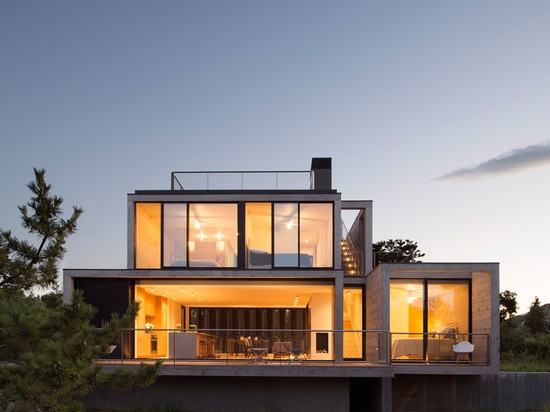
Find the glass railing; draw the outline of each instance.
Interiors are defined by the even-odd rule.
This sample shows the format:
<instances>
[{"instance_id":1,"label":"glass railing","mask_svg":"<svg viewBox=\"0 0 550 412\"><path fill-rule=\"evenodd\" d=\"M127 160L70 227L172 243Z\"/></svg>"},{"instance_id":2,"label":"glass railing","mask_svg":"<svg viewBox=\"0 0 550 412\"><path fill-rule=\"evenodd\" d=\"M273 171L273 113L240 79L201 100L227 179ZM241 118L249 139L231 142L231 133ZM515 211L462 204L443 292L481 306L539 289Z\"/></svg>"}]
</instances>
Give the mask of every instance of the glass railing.
<instances>
[{"instance_id":1,"label":"glass railing","mask_svg":"<svg viewBox=\"0 0 550 412\"><path fill-rule=\"evenodd\" d=\"M119 361L123 363L133 360L161 359L166 364L173 362L218 362L228 364L251 364L261 362L272 364L294 362L312 363L343 362L361 362L374 365L387 365L389 361L389 332L360 330L348 331L335 330L271 329L238 330L232 329L158 329L125 329L118 340L112 343L100 359L106 361Z\"/></svg>"},{"instance_id":2,"label":"glass railing","mask_svg":"<svg viewBox=\"0 0 550 412\"><path fill-rule=\"evenodd\" d=\"M172 172L171 177L171 190L286 190L311 190L314 186L314 173L311 171L256 171L252 172L238 171L211 171L207 172Z\"/></svg>"},{"instance_id":3,"label":"glass railing","mask_svg":"<svg viewBox=\"0 0 550 412\"><path fill-rule=\"evenodd\" d=\"M489 334L469 333L409 333L405 332L401 333L391 332L391 362L402 362L443 363L454 363L478 365L489 365ZM457 346L460 342L469 342L461 345Z\"/></svg>"}]
</instances>

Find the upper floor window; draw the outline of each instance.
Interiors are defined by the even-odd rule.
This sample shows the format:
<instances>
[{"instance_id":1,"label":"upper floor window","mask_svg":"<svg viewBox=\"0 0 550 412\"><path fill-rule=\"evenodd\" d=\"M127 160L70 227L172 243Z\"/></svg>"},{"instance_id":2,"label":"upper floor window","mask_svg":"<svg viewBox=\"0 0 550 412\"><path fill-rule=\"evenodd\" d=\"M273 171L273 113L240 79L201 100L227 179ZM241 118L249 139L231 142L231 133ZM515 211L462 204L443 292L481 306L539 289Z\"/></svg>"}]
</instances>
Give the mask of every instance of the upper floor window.
<instances>
[{"instance_id":1,"label":"upper floor window","mask_svg":"<svg viewBox=\"0 0 550 412\"><path fill-rule=\"evenodd\" d=\"M135 209L135 268L160 268L160 251L161 241L160 237L161 229L161 207L160 203L137 203Z\"/></svg>"},{"instance_id":2,"label":"upper floor window","mask_svg":"<svg viewBox=\"0 0 550 412\"><path fill-rule=\"evenodd\" d=\"M188 226L187 211L187 204L175 203L167 203L162 206L164 211L163 222L164 245L163 262L164 266L187 266L187 230Z\"/></svg>"},{"instance_id":3,"label":"upper floor window","mask_svg":"<svg viewBox=\"0 0 550 412\"><path fill-rule=\"evenodd\" d=\"M243 267L251 269L329 267L333 267L333 203L296 203L249 202L245 203L135 203L135 268L185 267L223 267L230 268ZM246 254L239 259L239 248L244 248ZM240 240L239 233L244 233L244 238ZM245 216L240 222L238 216Z\"/></svg>"},{"instance_id":4,"label":"upper floor window","mask_svg":"<svg viewBox=\"0 0 550 412\"><path fill-rule=\"evenodd\" d=\"M188 246L189 258L189 266L194 267L237 267L238 244L237 211L237 204L189 204L189 242Z\"/></svg>"}]
</instances>

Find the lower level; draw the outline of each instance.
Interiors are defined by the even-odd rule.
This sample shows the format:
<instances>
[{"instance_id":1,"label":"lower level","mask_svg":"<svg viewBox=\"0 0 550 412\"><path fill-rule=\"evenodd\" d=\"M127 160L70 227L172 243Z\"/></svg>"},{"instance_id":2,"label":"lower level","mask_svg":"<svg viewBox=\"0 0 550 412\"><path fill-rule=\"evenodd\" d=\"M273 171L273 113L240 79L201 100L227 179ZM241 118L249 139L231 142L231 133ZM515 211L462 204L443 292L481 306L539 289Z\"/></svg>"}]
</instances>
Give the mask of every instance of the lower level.
<instances>
[{"instance_id":1,"label":"lower level","mask_svg":"<svg viewBox=\"0 0 550 412\"><path fill-rule=\"evenodd\" d=\"M550 373L500 373L496 375L395 375L391 377L350 377L224 376L161 376L158 382L146 390L137 388L124 393L98 391L83 399L89 408L124 410L135 407L176 407L191 412L263 412L286 411L383 412L400 411L445 412L487 410L541 410L550 404L550 394L546 389L550 384Z\"/></svg>"}]
</instances>

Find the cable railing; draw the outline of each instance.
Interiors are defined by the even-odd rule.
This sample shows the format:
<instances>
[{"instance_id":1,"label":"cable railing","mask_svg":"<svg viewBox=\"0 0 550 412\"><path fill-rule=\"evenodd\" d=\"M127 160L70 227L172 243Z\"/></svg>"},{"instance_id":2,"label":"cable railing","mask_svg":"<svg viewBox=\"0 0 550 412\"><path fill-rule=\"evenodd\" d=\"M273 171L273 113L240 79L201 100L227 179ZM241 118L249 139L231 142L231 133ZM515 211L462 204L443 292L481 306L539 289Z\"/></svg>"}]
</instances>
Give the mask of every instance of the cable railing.
<instances>
[{"instance_id":1,"label":"cable railing","mask_svg":"<svg viewBox=\"0 0 550 412\"><path fill-rule=\"evenodd\" d=\"M286 364L298 362L311 365L333 363L344 364L353 362L369 366L385 366L401 364L441 364L489 366L490 334L482 333L426 333L392 332L380 330L331 330L285 329L156 329L124 329L119 339L111 344L101 357L100 361L127 363L149 360L161 360L166 364L209 362L215 364L237 365L260 364ZM461 342L471 342L471 352L454 346Z\"/></svg>"},{"instance_id":2,"label":"cable railing","mask_svg":"<svg viewBox=\"0 0 550 412\"><path fill-rule=\"evenodd\" d=\"M490 335L486 333L463 333L453 332L437 333L433 332L427 333L391 332L391 354L390 361L393 363L399 362L400 363L449 363L479 365L489 365L490 343ZM466 349L456 346L462 342L467 342L472 345L466 345Z\"/></svg>"},{"instance_id":3,"label":"cable railing","mask_svg":"<svg viewBox=\"0 0 550 412\"><path fill-rule=\"evenodd\" d=\"M185 362L206 362L226 364L284 364L300 362L310 364L344 362L360 362L373 365L389 365L389 332L374 330L326 330L292 329L162 329L124 329L119 340L113 342L100 359L104 361L125 363L140 360L161 359L165 364Z\"/></svg>"}]
</instances>

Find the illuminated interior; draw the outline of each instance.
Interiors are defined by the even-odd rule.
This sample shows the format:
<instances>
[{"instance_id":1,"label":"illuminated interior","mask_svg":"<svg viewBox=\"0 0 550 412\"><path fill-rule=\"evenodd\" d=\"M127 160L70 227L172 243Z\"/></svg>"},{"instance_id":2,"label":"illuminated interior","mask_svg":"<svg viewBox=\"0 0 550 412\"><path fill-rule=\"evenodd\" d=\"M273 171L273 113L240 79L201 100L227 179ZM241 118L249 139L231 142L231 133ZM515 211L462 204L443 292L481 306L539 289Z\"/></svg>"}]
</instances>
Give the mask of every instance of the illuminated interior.
<instances>
[{"instance_id":1,"label":"illuminated interior","mask_svg":"<svg viewBox=\"0 0 550 412\"><path fill-rule=\"evenodd\" d=\"M333 205L329 203L281 203L260 202L244 204L244 222L238 222L238 204L204 203L136 203L135 216L135 268L187 267L236 268L239 264L239 232L244 232L246 249L245 269L269 269L276 267L328 268L333 267Z\"/></svg>"},{"instance_id":2,"label":"illuminated interior","mask_svg":"<svg viewBox=\"0 0 550 412\"><path fill-rule=\"evenodd\" d=\"M413 340L428 340L428 352L430 347L430 340L437 340L437 346L432 350L440 356L443 352L447 357L452 355L452 345L458 338L460 333L465 334L469 333L470 310L469 285L468 280L437 280L415 279L393 279L390 283L390 327L394 348L397 343L404 347L403 340L411 340L408 345L410 348ZM414 350L410 349L406 352L400 352L403 358L424 358L425 345Z\"/></svg>"},{"instance_id":3,"label":"illuminated interior","mask_svg":"<svg viewBox=\"0 0 550 412\"><path fill-rule=\"evenodd\" d=\"M344 306L344 323L343 321L345 331L359 331L357 332L348 332L343 335L344 343L344 358L351 359L361 359L363 356L363 348L364 344L363 339L363 333L361 332L364 328L363 321L363 293L361 288L344 288L344 294L343 298Z\"/></svg>"},{"instance_id":4,"label":"illuminated interior","mask_svg":"<svg viewBox=\"0 0 550 412\"><path fill-rule=\"evenodd\" d=\"M333 299L334 287L325 282L309 283L288 281L284 282L260 281L249 282L202 281L141 280L137 282L135 291L136 300L140 301L140 310L136 319L136 328L145 329L149 327L153 330L164 329L189 328L192 308L247 310L255 308L298 309L307 311L308 326L305 321L285 325L284 321L277 325L270 323L266 326L283 329L305 329L309 327L317 329L333 329L333 317L326 314L333 313ZM153 355L160 357L167 356L168 345L166 332L158 332L158 345L156 353L152 355L148 332L142 331L137 333L136 348L138 357L149 357ZM229 327L213 320L207 327L222 329ZM243 323L230 325L233 329L248 329L251 325ZM263 326L259 321L255 324L259 328Z\"/></svg>"},{"instance_id":5,"label":"illuminated interior","mask_svg":"<svg viewBox=\"0 0 550 412\"><path fill-rule=\"evenodd\" d=\"M137 203L135 211L136 215L135 224L135 244L136 268L160 268L160 252L161 240L160 236L161 230L161 209L159 203Z\"/></svg>"}]
</instances>

